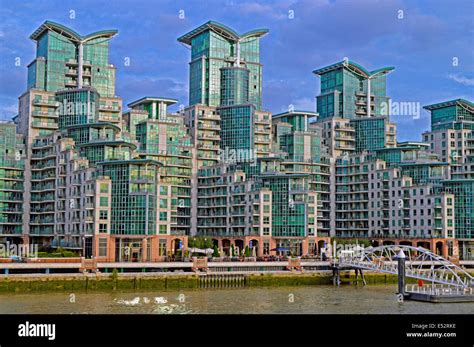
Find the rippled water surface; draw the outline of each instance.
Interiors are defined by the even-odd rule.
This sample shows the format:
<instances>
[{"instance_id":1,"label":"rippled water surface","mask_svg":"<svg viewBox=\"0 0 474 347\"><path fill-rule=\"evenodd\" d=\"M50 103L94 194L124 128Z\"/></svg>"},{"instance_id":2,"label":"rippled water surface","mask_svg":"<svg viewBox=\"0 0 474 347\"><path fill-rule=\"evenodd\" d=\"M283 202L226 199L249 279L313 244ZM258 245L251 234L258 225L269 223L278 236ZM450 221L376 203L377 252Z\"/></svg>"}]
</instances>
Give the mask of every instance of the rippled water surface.
<instances>
[{"instance_id":1,"label":"rippled water surface","mask_svg":"<svg viewBox=\"0 0 474 347\"><path fill-rule=\"evenodd\" d=\"M111 313L132 314L136 313L155 314L190 314L203 313L226 314L232 313L241 314L269 314L300 313L304 314L377 313L395 314L400 313L415 314L420 313L429 314L474 313L474 303L448 303L438 304L409 301L398 303L396 299L396 285L369 285L365 287L348 285L337 288L330 286L309 286L287 287L190 290L175 291L167 290L144 292L126 292L30 293L26 294L8 293L0 294L0 313L74 313L84 313L88 314Z\"/></svg>"}]
</instances>

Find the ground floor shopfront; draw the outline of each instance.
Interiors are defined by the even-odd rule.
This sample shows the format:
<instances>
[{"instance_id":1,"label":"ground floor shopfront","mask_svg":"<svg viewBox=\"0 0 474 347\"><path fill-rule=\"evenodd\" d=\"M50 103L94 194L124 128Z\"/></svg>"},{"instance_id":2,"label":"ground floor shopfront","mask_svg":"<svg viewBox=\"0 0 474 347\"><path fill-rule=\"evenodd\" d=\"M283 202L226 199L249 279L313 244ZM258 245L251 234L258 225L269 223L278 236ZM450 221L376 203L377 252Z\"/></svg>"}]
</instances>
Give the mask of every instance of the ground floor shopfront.
<instances>
[{"instance_id":1,"label":"ground floor shopfront","mask_svg":"<svg viewBox=\"0 0 474 347\"><path fill-rule=\"evenodd\" d=\"M148 236L136 235L138 236L130 235L119 236L113 235L95 237L93 254L98 261L113 262L146 262L163 261L182 256L187 249L187 236L163 235Z\"/></svg>"},{"instance_id":2,"label":"ground floor shopfront","mask_svg":"<svg viewBox=\"0 0 474 347\"><path fill-rule=\"evenodd\" d=\"M160 261L180 259L187 254L189 236L181 235L155 235L151 236L135 235L107 235L84 236L81 240L82 249L75 247L73 251L78 251L87 258L93 257L100 261L114 262L119 261L129 262ZM217 237L209 236L212 243L217 249L220 256L239 256L247 254L251 256L265 256L269 255L282 256L286 255L299 256L319 256L326 252L329 244L333 245L334 240L329 237L286 237L252 236ZM447 259L473 260L474 256L474 242L470 240L447 239L441 238L371 238L366 240L365 244L375 247L387 245L403 245L415 247L422 247ZM24 237L20 239L3 239L13 244L44 244L33 238ZM346 243L355 244L360 240L350 238L344 239L338 238ZM66 246L65 249L72 249Z\"/></svg>"},{"instance_id":3,"label":"ground floor shopfront","mask_svg":"<svg viewBox=\"0 0 474 347\"><path fill-rule=\"evenodd\" d=\"M94 241L93 255L98 261L127 262L164 261L182 257L187 254L188 246L188 236L162 235L144 237L140 236L108 236L97 236ZM221 256L245 256L247 248L250 255L256 257L268 255L290 255L295 256L320 255L323 248L330 242L330 238L326 237L286 238L278 238L255 236L247 236L243 237L209 237Z\"/></svg>"},{"instance_id":4,"label":"ground floor shopfront","mask_svg":"<svg viewBox=\"0 0 474 347\"><path fill-rule=\"evenodd\" d=\"M243 237L211 237L213 243L217 248L221 256L228 256L245 254L245 250L248 248L251 256L282 255L304 256L309 255L319 255L321 250L330 241L330 237L306 237L302 238L298 237L280 237L258 236L245 236Z\"/></svg>"}]
</instances>

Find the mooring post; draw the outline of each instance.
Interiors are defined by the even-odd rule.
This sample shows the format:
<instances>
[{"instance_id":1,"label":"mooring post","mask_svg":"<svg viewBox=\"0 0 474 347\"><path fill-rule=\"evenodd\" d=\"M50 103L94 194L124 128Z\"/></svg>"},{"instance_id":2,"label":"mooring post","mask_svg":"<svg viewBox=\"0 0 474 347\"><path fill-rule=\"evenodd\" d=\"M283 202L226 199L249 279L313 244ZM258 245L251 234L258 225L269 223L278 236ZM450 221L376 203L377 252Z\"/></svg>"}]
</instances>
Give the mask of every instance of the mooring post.
<instances>
[{"instance_id":1,"label":"mooring post","mask_svg":"<svg viewBox=\"0 0 474 347\"><path fill-rule=\"evenodd\" d=\"M398 294L403 294L401 295L405 296L405 265L406 257L402 249L401 249L397 257L398 265Z\"/></svg>"},{"instance_id":2,"label":"mooring post","mask_svg":"<svg viewBox=\"0 0 474 347\"><path fill-rule=\"evenodd\" d=\"M364 286L366 286L366 282L363 271L362 269L359 269L362 279Z\"/></svg>"},{"instance_id":3,"label":"mooring post","mask_svg":"<svg viewBox=\"0 0 474 347\"><path fill-rule=\"evenodd\" d=\"M340 270L338 265L336 264L334 264L332 270L333 268L333 285L335 285L339 286L340 284Z\"/></svg>"}]
</instances>

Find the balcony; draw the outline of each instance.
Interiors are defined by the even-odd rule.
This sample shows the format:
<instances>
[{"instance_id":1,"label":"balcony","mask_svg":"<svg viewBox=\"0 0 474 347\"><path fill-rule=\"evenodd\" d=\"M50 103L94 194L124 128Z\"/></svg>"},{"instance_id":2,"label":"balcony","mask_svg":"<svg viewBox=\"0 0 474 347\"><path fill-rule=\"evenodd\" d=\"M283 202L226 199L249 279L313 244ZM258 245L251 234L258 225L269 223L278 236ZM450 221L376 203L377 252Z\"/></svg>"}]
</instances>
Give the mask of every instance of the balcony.
<instances>
[{"instance_id":1,"label":"balcony","mask_svg":"<svg viewBox=\"0 0 474 347\"><path fill-rule=\"evenodd\" d=\"M49 118L58 118L58 116L57 114L53 112L41 111L32 111L32 115L36 117Z\"/></svg>"},{"instance_id":2,"label":"balcony","mask_svg":"<svg viewBox=\"0 0 474 347\"><path fill-rule=\"evenodd\" d=\"M221 140L221 137L219 135L211 134L205 134L201 132L199 132L198 135L198 139L202 139L207 140L205 139L216 140Z\"/></svg>"},{"instance_id":3,"label":"balcony","mask_svg":"<svg viewBox=\"0 0 474 347\"><path fill-rule=\"evenodd\" d=\"M65 69L65 74L68 75L76 76L78 74L78 70L76 69Z\"/></svg>"},{"instance_id":4,"label":"balcony","mask_svg":"<svg viewBox=\"0 0 474 347\"><path fill-rule=\"evenodd\" d=\"M209 130L221 130L221 129L220 125L216 124L198 124L198 129Z\"/></svg>"},{"instance_id":5,"label":"balcony","mask_svg":"<svg viewBox=\"0 0 474 347\"><path fill-rule=\"evenodd\" d=\"M34 99L33 101L33 105L36 106L44 106L53 107L57 107L59 106L59 102L54 100L44 99Z\"/></svg>"},{"instance_id":6,"label":"balcony","mask_svg":"<svg viewBox=\"0 0 474 347\"><path fill-rule=\"evenodd\" d=\"M215 114L200 114L199 117L201 119L218 120L220 120L220 116Z\"/></svg>"},{"instance_id":7,"label":"balcony","mask_svg":"<svg viewBox=\"0 0 474 347\"><path fill-rule=\"evenodd\" d=\"M255 134L259 133L262 134L266 134L270 132L270 128L268 127L262 127L258 126L254 128L254 132Z\"/></svg>"},{"instance_id":8,"label":"balcony","mask_svg":"<svg viewBox=\"0 0 474 347\"><path fill-rule=\"evenodd\" d=\"M52 151L47 151L43 152L39 151L36 152L36 151L32 153L32 158L35 159L44 159L50 157L55 157L56 155L56 153L55 152L51 150Z\"/></svg>"},{"instance_id":9,"label":"balcony","mask_svg":"<svg viewBox=\"0 0 474 347\"><path fill-rule=\"evenodd\" d=\"M77 86L77 81L72 79L66 79L65 82L65 86L67 86L72 87Z\"/></svg>"},{"instance_id":10,"label":"balcony","mask_svg":"<svg viewBox=\"0 0 474 347\"><path fill-rule=\"evenodd\" d=\"M118 112L120 111L120 107L119 106L107 105L100 105L99 108L100 111L109 112Z\"/></svg>"},{"instance_id":11,"label":"balcony","mask_svg":"<svg viewBox=\"0 0 474 347\"><path fill-rule=\"evenodd\" d=\"M56 129L58 129L58 124L56 123L49 123L37 121L36 120L32 122L32 127L39 128Z\"/></svg>"},{"instance_id":12,"label":"balcony","mask_svg":"<svg viewBox=\"0 0 474 347\"><path fill-rule=\"evenodd\" d=\"M119 118L116 114L115 116L109 115L100 114L99 117L99 121L103 121L118 122L121 120Z\"/></svg>"}]
</instances>

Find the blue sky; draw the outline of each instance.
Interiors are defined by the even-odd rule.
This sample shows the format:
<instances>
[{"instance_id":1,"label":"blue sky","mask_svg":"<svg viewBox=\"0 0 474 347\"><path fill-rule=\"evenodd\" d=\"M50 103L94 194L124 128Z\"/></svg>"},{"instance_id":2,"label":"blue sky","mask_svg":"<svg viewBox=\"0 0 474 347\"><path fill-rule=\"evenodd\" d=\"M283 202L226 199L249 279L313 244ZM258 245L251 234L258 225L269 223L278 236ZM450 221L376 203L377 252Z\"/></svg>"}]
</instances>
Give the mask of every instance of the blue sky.
<instances>
[{"instance_id":1,"label":"blue sky","mask_svg":"<svg viewBox=\"0 0 474 347\"><path fill-rule=\"evenodd\" d=\"M316 68L340 61L347 57L371 70L384 66L395 66L395 71L388 76L388 95L398 102L418 102L422 105L458 98L474 100L474 1L345 0L312 0L308 1L286 0L261 1L233 0L159 0L111 1L85 0L16 1L0 0L0 119L8 119L17 114L17 99L26 89L27 66L35 57L35 45L28 37L44 20L52 20L70 27L82 34L104 29L119 29L119 34L110 43L110 60L117 68L117 95L121 96L126 104L143 96L164 96L176 98L185 106L188 100L188 66L190 51L176 40L178 36L209 20L219 21L242 33L257 28L268 28L270 33L261 40L261 61L264 66L263 98L264 108L276 113L286 110L291 103L296 109L315 110L315 98L319 90L319 79L311 73ZM419 140L421 132L429 128L429 115L424 110L418 120L408 116L395 116L391 119L398 123L398 140ZM125 66L124 60L130 58L130 66ZM71 10L75 11L75 18L70 18Z\"/></svg>"}]
</instances>

